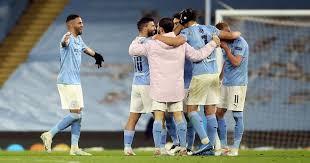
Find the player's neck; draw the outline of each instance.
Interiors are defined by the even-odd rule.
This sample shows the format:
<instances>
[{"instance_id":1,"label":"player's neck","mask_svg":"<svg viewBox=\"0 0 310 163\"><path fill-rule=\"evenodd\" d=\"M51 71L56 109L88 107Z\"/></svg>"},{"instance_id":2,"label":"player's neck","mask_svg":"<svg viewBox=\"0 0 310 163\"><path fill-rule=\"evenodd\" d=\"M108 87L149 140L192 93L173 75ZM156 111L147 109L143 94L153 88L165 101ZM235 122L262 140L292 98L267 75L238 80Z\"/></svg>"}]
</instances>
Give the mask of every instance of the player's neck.
<instances>
[{"instance_id":1,"label":"player's neck","mask_svg":"<svg viewBox=\"0 0 310 163\"><path fill-rule=\"evenodd\" d=\"M197 22L195 21L191 21L189 22L188 23L188 27L190 27L197 24Z\"/></svg>"},{"instance_id":2,"label":"player's neck","mask_svg":"<svg viewBox=\"0 0 310 163\"><path fill-rule=\"evenodd\" d=\"M78 34L72 30L69 30L69 31L75 38L78 37Z\"/></svg>"},{"instance_id":3,"label":"player's neck","mask_svg":"<svg viewBox=\"0 0 310 163\"><path fill-rule=\"evenodd\" d=\"M139 32L139 37L147 37L148 35L143 32Z\"/></svg>"}]
</instances>

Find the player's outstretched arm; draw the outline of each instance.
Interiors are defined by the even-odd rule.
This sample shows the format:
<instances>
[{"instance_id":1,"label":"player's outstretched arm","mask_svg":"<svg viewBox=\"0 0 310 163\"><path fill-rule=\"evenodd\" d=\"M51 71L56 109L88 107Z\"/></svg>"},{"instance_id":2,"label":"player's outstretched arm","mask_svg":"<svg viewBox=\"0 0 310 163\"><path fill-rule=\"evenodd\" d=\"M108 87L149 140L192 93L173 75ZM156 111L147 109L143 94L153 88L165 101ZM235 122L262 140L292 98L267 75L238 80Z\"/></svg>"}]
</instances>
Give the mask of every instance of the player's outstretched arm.
<instances>
[{"instance_id":1,"label":"player's outstretched arm","mask_svg":"<svg viewBox=\"0 0 310 163\"><path fill-rule=\"evenodd\" d=\"M67 32L64 37L61 43L61 47L64 48L68 46L69 46L70 38L69 40L71 33L69 32Z\"/></svg>"},{"instance_id":2,"label":"player's outstretched arm","mask_svg":"<svg viewBox=\"0 0 310 163\"><path fill-rule=\"evenodd\" d=\"M186 41L186 40L183 36L179 36L179 35L175 37L167 37L162 35L156 34L158 35L153 36L153 40L154 39L158 40L170 46L179 47L177 46L183 45Z\"/></svg>"},{"instance_id":3,"label":"player's outstretched arm","mask_svg":"<svg viewBox=\"0 0 310 163\"><path fill-rule=\"evenodd\" d=\"M243 58L242 55L236 55L234 56L231 52L231 51L226 42L222 41L221 42L221 47L224 49L228 59L232 64L234 67L238 67L240 64Z\"/></svg>"},{"instance_id":4,"label":"player's outstretched arm","mask_svg":"<svg viewBox=\"0 0 310 163\"><path fill-rule=\"evenodd\" d=\"M230 32L224 31L220 31L219 37L220 39L231 40L238 39L236 38L240 37L241 33L238 31Z\"/></svg>"},{"instance_id":5,"label":"player's outstretched arm","mask_svg":"<svg viewBox=\"0 0 310 163\"><path fill-rule=\"evenodd\" d=\"M102 62L103 64L104 60L101 54L100 54L96 52L90 48L86 47L88 48L85 48L84 53L88 55L93 57L96 61L95 63L98 67L98 68L102 67Z\"/></svg>"}]
</instances>

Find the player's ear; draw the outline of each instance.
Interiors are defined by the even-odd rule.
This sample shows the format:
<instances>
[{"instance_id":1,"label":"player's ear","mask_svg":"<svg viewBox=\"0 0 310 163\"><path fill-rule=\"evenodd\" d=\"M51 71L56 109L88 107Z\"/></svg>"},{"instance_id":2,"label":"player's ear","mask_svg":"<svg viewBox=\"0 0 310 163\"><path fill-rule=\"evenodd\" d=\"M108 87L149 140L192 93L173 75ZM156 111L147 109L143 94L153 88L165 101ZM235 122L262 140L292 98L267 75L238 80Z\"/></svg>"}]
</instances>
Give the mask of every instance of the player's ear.
<instances>
[{"instance_id":1,"label":"player's ear","mask_svg":"<svg viewBox=\"0 0 310 163\"><path fill-rule=\"evenodd\" d=\"M165 33L163 28L161 27L159 27L159 34L161 34Z\"/></svg>"},{"instance_id":2,"label":"player's ear","mask_svg":"<svg viewBox=\"0 0 310 163\"><path fill-rule=\"evenodd\" d=\"M73 21L70 21L66 23L67 27L70 28L72 26L71 23Z\"/></svg>"}]
</instances>

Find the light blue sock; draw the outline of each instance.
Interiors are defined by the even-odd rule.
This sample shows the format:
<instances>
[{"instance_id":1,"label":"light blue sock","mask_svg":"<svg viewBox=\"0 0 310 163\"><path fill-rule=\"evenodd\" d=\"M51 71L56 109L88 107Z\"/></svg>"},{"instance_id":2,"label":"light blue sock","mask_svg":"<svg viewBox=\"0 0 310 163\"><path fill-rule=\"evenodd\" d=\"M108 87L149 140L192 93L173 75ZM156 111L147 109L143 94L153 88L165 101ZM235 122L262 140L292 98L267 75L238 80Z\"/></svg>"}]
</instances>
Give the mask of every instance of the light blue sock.
<instances>
[{"instance_id":1,"label":"light blue sock","mask_svg":"<svg viewBox=\"0 0 310 163\"><path fill-rule=\"evenodd\" d=\"M179 136L180 146L182 147L186 147L187 144L186 141L187 125L185 121L183 120L179 122L177 122L176 126L177 132L178 138Z\"/></svg>"},{"instance_id":2,"label":"light blue sock","mask_svg":"<svg viewBox=\"0 0 310 163\"><path fill-rule=\"evenodd\" d=\"M242 138L244 130L243 113L244 112L233 112L233 117L235 121L236 125L235 123L234 137L234 141L233 148L237 148L237 150L240 146L240 145Z\"/></svg>"},{"instance_id":3,"label":"light blue sock","mask_svg":"<svg viewBox=\"0 0 310 163\"><path fill-rule=\"evenodd\" d=\"M71 145L76 146L78 146L80 136L81 128L82 117L77 120L73 121L72 125L71 126Z\"/></svg>"},{"instance_id":4,"label":"light blue sock","mask_svg":"<svg viewBox=\"0 0 310 163\"><path fill-rule=\"evenodd\" d=\"M201 140L202 140L207 137L207 134L204 128L203 122L201 117L200 116L197 112L189 112L188 115L189 119L193 126L200 139Z\"/></svg>"},{"instance_id":5,"label":"light blue sock","mask_svg":"<svg viewBox=\"0 0 310 163\"><path fill-rule=\"evenodd\" d=\"M167 129L165 128L163 128L161 134L161 143L160 147L163 148L165 148L167 136Z\"/></svg>"},{"instance_id":6,"label":"light blue sock","mask_svg":"<svg viewBox=\"0 0 310 163\"><path fill-rule=\"evenodd\" d=\"M195 130L191 122L188 122L187 125L187 148L192 150L193 144L194 146L195 136Z\"/></svg>"},{"instance_id":7,"label":"light blue sock","mask_svg":"<svg viewBox=\"0 0 310 163\"><path fill-rule=\"evenodd\" d=\"M207 122L207 132L211 145L215 145L217 131L218 125L217 120L215 114L211 114L213 115L208 115L206 116Z\"/></svg>"},{"instance_id":8,"label":"light blue sock","mask_svg":"<svg viewBox=\"0 0 310 163\"><path fill-rule=\"evenodd\" d=\"M172 140L174 145L179 145L179 140L177 136L176 128L175 123L173 118L173 114L172 113L168 113L166 117L166 125L168 133L170 136Z\"/></svg>"},{"instance_id":9,"label":"light blue sock","mask_svg":"<svg viewBox=\"0 0 310 163\"><path fill-rule=\"evenodd\" d=\"M52 135L53 136L55 136L58 132L63 130L70 126L73 122L74 121L78 120L80 118L80 114L74 113L70 113L67 115L59 122L49 131Z\"/></svg>"},{"instance_id":10,"label":"light blue sock","mask_svg":"<svg viewBox=\"0 0 310 163\"><path fill-rule=\"evenodd\" d=\"M162 121L158 120L155 120L153 124L153 136L155 147L156 148L160 148L161 142L161 135L163 127L162 126Z\"/></svg>"},{"instance_id":11,"label":"light blue sock","mask_svg":"<svg viewBox=\"0 0 310 163\"><path fill-rule=\"evenodd\" d=\"M135 131L125 130L124 131L124 147L129 148L133 147L132 146L132 144L134 137Z\"/></svg>"},{"instance_id":12,"label":"light blue sock","mask_svg":"<svg viewBox=\"0 0 310 163\"><path fill-rule=\"evenodd\" d=\"M221 144L222 149L223 147L227 147L227 128L225 118L223 117L224 118L219 118L217 119L218 125L218 131L219 137Z\"/></svg>"}]
</instances>

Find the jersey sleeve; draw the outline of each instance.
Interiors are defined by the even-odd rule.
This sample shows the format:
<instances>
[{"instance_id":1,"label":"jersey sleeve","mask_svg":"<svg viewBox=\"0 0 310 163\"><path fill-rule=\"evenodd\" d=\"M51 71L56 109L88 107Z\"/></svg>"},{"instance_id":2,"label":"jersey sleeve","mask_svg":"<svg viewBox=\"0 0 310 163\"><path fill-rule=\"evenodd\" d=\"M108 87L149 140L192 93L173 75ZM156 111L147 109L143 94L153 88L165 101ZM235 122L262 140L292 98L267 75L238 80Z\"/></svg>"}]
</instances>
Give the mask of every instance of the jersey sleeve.
<instances>
[{"instance_id":1,"label":"jersey sleeve","mask_svg":"<svg viewBox=\"0 0 310 163\"><path fill-rule=\"evenodd\" d=\"M82 51L84 51L87 47L88 49L88 47L84 42L82 38L81 37L81 41Z\"/></svg>"},{"instance_id":2,"label":"jersey sleeve","mask_svg":"<svg viewBox=\"0 0 310 163\"><path fill-rule=\"evenodd\" d=\"M235 49L233 49L234 51L234 55L239 55L244 56L245 54L246 47L246 43L242 40L238 40L238 41L233 48Z\"/></svg>"},{"instance_id":3,"label":"jersey sleeve","mask_svg":"<svg viewBox=\"0 0 310 163\"><path fill-rule=\"evenodd\" d=\"M216 26L211 26L212 35L214 32L218 37L220 34L220 30L215 27Z\"/></svg>"}]
</instances>

